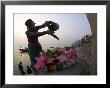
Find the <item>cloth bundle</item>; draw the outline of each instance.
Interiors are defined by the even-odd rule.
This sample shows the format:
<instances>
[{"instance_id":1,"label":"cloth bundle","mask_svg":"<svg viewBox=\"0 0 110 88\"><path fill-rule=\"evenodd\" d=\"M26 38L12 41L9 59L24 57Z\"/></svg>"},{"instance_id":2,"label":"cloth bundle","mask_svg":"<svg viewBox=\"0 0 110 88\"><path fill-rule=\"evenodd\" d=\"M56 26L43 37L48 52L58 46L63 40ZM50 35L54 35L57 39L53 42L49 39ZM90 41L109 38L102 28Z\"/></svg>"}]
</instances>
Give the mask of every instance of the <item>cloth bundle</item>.
<instances>
[{"instance_id":1,"label":"cloth bundle","mask_svg":"<svg viewBox=\"0 0 110 88\"><path fill-rule=\"evenodd\" d=\"M37 61L35 65L34 66L35 69L38 70L42 69L47 65L45 64L52 63L56 60L60 60L58 61L63 64L65 62L69 63L74 64L76 60L76 52L74 48L70 48L70 49L66 51L65 48L58 48L57 50L62 53L57 57L56 58L50 57L48 57L45 51L43 51L40 53L40 57L37 58Z\"/></svg>"}]
</instances>

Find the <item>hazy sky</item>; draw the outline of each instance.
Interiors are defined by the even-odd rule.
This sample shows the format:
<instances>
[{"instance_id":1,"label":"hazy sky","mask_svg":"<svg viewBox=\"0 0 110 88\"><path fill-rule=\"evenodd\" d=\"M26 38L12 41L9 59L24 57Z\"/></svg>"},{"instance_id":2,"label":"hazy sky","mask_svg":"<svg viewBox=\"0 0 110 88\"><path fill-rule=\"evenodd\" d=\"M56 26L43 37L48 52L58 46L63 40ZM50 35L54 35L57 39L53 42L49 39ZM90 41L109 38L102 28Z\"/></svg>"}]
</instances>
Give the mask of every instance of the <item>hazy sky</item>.
<instances>
[{"instance_id":1,"label":"hazy sky","mask_svg":"<svg viewBox=\"0 0 110 88\"><path fill-rule=\"evenodd\" d=\"M25 21L28 19L33 19L31 20L35 21L36 25L40 25L46 21L53 21L58 23L60 27L59 26L59 30L54 33L59 37L60 40L59 41L52 37L53 36L47 35L41 36L39 39L39 41L41 44L44 50L45 50L50 47L52 46L57 47L57 46L61 47L68 46L75 42L77 40L81 39L84 35L89 34L91 34L91 31L90 26L88 22L88 20L86 16L86 14L75 14L69 13L71 14L65 13L67 14L14 14L14 43L18 45L18 47L21 46L25 47L26 45L26 48L28 43L27 40L25 33L25 32L27 29L25 25ZM44 31L48 29L46 28L42 28L44 29L40 29L39 31Z\"/></svg>"}]
</instances>

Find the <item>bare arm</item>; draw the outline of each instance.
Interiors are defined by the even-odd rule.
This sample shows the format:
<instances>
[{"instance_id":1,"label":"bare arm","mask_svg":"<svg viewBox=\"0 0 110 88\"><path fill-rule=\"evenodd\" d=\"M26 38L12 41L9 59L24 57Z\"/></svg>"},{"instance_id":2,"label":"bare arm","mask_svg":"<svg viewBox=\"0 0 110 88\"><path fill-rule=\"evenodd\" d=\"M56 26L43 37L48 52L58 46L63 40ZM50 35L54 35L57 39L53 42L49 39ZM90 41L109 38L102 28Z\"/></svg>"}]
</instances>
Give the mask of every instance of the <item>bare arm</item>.
<instances>
[{"instance_id":1,"label":"bare arm","mask_svg":"<svg viewBox=\"0 0 110 88\"><path fill-rule=\"evenodd\" d=\"M47 31L39 32L33 32L27 31L26 34L28 36L33 36L37 37L42 36L46 34L50 34L52 32L48 30Z\"/></svg>"},{"instance_id":2,"label":"bare arm","mask_svg":"<svg viewBox=\"0 0 110 88\"><path fill-rule=\"evenodd\" d=\"M36 29L40 29L46 27L50 22L51 21L47 21L41 25L37 26L36 25Z\"/></svg>"},{"instance_id":3,"label":"bare arm","mask_svg":"<svg viewBox=\"0 0 110 88\"><path fill-rule=\"evenodd\" d=\"M26 32L26 35L29 36L33 36L37 37L42 36L48 33L46 32L48 31L45 31L41 32Z\"/></svg>"},{"instance_id":4,"label":"bare arm","mask_svg":"<svg viewBox=\"0 0 110 88\"><path fill-rule=\"evenodd\" d=\"M48 34L48 32L46 31L42 31L44 32L37 32L36 35L37 37L42 36L46 34Z\"/></svg>"}]
</instances>

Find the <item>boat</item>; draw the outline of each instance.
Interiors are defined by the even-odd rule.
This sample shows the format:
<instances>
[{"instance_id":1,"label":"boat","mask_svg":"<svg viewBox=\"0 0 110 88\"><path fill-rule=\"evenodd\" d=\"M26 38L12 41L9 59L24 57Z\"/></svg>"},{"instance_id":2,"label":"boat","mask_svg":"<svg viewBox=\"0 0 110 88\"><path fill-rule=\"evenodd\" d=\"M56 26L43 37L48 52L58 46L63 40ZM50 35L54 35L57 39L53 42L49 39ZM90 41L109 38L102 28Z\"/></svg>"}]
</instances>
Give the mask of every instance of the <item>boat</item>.
<instances>
[{"instance_id":1,"label":"boat","mask_svg":"<svg viewBox=\"0 0 110 88\"><path fill-rule=\"evenodd\" d=\"M18 49L20 50L20 53L27 53L28 52L28 48L24 47L26 48L22 48Z\"/></svg>"}]
</instances>

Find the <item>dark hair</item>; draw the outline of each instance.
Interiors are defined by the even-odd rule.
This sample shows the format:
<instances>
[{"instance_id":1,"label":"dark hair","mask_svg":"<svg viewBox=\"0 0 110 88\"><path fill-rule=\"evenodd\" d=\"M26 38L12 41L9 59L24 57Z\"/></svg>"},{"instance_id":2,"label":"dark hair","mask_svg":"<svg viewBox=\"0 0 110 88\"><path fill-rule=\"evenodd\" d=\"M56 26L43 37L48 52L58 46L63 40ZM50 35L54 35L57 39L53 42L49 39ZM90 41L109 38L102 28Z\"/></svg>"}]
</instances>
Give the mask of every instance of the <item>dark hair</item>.
<instances>
[{"instance_id":1,"label":"dark hair","mask_svg":"<svg viewBox=\"0 0 110 88\"><path fill-rule=\"evenodd\" d=\"M26 67L29 68L29 66Z\"/></svg>"},{"instance_id":2,"label":"dark hair","mask_svg":"<svg viewBox=\"0 0 110 88\"><path fill-rule=\"evenodd\" d=\"M22 64L21 60L19 63L20 64Z\"/></svg>"},{"instance_id":3,"label":"dark hair","mask_svg":"<svg viewBox=\"0 0 110 88\"><path fill-rule=\"evenodd\" d=\"M26 26L29 26L33 21L30 19L28 19L25 23Z\"/></svg>"}]
</instances>

